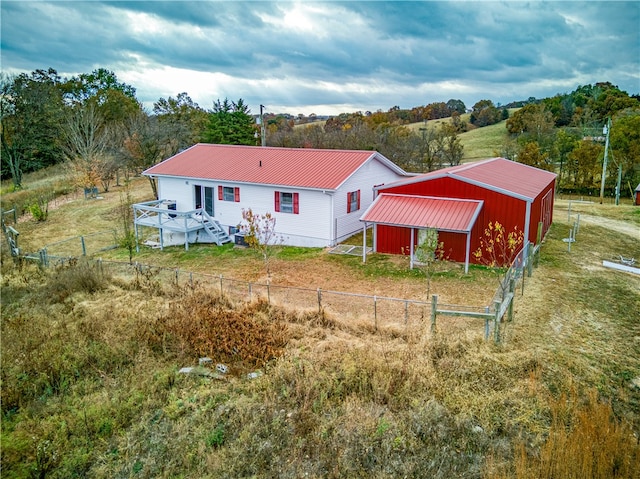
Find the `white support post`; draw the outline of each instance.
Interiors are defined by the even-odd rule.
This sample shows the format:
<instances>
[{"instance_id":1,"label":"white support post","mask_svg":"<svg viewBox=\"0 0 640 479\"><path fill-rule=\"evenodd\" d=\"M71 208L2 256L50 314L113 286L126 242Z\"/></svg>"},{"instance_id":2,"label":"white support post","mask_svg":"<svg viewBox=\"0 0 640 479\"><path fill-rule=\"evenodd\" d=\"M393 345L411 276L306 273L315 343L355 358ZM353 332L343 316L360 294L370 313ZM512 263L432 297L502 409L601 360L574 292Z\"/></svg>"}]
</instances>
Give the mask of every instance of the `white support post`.
<instances>
[{"instance_id":1,"label":"white support post","mask_svg":"<svg viewBox=\"0 0 640 479\"><path fill-rule=\"evenodd\" d=\"M366 235L367 225L365 221L363 229L363 248L362 259L363 263L366 263Z\"/></svg>"},{"instance_id":2,"label":"white support post","mask_svg":"<svg viewBox=\"0 0 640 479\"><path fill-rule=\"evenodd\" d=\"M410 244L410 269L413 269L414 265L414 240L415 232L414 228L409 229L411 233Z\"/></svg>"},{"instance_id":3,"label":"white support post","mask_svg":"<svg viewBox=\"0 0 640 479\"><path fill-rule=\"evenodd\" d=\"M470 251L470 237L471 231L468 231L466 237L466 242L465 263L465 274L467 274L469 269Z\"/></svg>"}]
</instances>

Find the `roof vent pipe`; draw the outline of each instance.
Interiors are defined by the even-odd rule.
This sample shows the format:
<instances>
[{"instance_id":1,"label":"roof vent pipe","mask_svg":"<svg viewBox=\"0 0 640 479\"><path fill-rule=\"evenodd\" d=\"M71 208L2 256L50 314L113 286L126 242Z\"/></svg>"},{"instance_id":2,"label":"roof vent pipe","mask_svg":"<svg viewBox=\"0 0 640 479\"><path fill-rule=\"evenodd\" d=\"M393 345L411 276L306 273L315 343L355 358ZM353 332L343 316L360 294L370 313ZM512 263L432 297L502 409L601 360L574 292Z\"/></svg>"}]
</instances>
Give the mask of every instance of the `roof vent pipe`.
<instances>
[{"instance_id":1,"label":"roof vent pipe","mask_svg":"<svg viewBox=\"0 0 640 479\"><path fill-rule=\"evenodd\" d=\"M259 164L259 166L262 167L262 162L260 159Z\"/></svg>"}]
</instances>

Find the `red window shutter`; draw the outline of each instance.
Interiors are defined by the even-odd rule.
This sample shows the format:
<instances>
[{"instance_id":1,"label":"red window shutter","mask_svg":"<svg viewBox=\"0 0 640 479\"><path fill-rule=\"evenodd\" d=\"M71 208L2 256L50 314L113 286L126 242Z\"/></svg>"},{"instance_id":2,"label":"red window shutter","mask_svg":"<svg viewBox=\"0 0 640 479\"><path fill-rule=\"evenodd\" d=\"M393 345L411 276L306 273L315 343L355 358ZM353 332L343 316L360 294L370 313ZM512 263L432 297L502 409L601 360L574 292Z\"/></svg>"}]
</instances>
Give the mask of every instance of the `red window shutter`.
<instances>
[{"instance_id":1,"label":"red window shutter","mask_svg":"<svg viewBox=\"0 0 640 479\"><path fill-rule=\"evenodd\" d=\"M234 201L236 202L240 202L240 191L239 187L234 187Z\"/></svg>"},{"instance_id":2,"label":"red window shutter","mask_svg":"<svg viewBox=\"0 0 640 479\"><path fill-rule=\"evenodd\" d=\"M280 212L280 193L279 191L275 191L275 210L276 212Z\"/></svg>"},{"instance_id":3,"label":"red window shutter","mask_svg":"<svg viewBox=\"0 0 640 479\"><path fill-rule=\"evenodd\" d=\"M357 210L361 209L360 208L360 192L361 194L360 190L357 190Z\"/></svg>"},{"instance_id":4,"label":"red window shutter","mask_svg":"<svg viewBox=\"0 0 640 479\"><path fill-rule=\"evenodd\" d=\"M350 213L351 211L351 192L348 192L347 195L347 213Z\"/></svg>"},{"instance_id":5,"label":"red window shutter","mask_svg":"<svg viewBox=\"0 0 640 479\"><path fill-rule=\"evenodd\" d=\"M293 193L293 204L294 214L299 214L299 193Z\"/></svg>"},{"instance_id":6,"label":"red window shutter","mask_svg":"<svg viewBox=\"0 0 640 479\"><path fill-rule=\"evenodd\" d=\"M223 200L223 188L220 184L218 187L218 200Z\"/></svg>"}]
</instances>

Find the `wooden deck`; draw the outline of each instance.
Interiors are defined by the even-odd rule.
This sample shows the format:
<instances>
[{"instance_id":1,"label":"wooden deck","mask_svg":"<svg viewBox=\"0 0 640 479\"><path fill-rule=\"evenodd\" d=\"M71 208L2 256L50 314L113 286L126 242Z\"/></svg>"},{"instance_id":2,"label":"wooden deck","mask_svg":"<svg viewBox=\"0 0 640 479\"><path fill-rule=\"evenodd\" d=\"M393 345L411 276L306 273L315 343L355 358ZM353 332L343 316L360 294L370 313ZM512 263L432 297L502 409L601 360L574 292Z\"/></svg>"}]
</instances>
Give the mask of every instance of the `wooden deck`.
<instances>
[{"instance_id":1,"label":"wooden deck","mask_svg":"<svg viewBox=\"0 0 640 479\"><path fill-rule=\"evenodd\" d=\"M189 234L201 231L215 243L219 244L230 242L230 238L217 221L209 215L202 208L188 211L179 211L169 208L176 203L169 200L156 200L149 202L134 204L134 226L137 241L139 236L139 227L150 227L159 229L160 248L164 248L163 231L183 233L185 237L185 249L189 249Z\"/></svg>"}]
</instances>

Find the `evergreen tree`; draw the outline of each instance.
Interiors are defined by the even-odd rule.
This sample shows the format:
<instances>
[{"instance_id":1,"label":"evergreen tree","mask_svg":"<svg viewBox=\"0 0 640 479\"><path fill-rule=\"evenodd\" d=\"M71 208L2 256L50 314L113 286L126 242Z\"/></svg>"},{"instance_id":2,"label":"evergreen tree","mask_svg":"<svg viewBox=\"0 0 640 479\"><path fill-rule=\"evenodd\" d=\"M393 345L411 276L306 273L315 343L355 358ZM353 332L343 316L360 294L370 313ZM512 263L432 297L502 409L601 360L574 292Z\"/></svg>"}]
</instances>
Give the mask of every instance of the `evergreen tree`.
<instances>
[{"instance_id":1,"label":"evergreen tree","mask_svg":"<svg viewBox=\"0 0 640 479\"><path fill-rule=\"evenodd\" d=\"M255 136L256 128L254 120L247 105L240 99L236 102L230 102L226 98L222 102L218 100L214 102L213 109L209 116L209 123L203 135L203 140L208 143L221 144L246 145L255 145Z\"/></svg>"}]
</instances>

